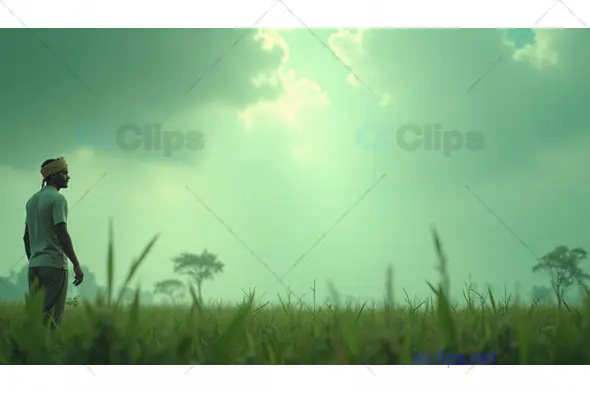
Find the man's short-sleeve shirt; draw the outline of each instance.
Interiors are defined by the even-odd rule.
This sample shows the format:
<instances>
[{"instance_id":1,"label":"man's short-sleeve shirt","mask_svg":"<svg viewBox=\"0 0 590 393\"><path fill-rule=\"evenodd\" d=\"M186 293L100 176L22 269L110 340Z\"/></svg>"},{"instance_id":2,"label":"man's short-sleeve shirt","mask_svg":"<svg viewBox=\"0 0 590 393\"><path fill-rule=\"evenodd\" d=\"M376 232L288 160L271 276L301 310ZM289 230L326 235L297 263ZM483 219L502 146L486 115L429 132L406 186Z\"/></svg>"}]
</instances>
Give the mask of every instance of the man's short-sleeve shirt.
<instances>
[{"instance_id":1,"label":"man's short-sleeve shirt","mask_svg":"<svg viewBox=\"0 0 590 393\"><path fill-rule=\"evenodd\" d=\"M28 228L31 256L29 262L29 267L53 267L67 270L67 258L60 244L54 229L55 225L67 222L68 207L66 198L61 194L54 187L46 186L31 197L26 204L26 224Z\"/></svg>"}]
</instances>

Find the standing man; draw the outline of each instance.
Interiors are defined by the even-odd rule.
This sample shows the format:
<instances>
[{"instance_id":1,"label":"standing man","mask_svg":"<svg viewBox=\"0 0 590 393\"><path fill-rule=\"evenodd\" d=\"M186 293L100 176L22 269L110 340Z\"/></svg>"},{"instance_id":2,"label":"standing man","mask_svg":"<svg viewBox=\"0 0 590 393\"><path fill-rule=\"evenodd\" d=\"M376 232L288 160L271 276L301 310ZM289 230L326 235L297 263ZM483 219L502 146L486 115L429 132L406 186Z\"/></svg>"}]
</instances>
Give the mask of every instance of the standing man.
<instances>
[{"instance_id":1,"label":"standing man","mask_svg":"<svg viewBox=\"0 0 590 393\"><path fill-rule=\"evenodd\" d=\"M73 248L72 241L67 228L67 222L68 208L66 198L58 191L68 187L69 177L67 164L64 158L46 160L41 167L41 173L43 178L41 190L35 193L28 201L26 205L26 220L24 238L25 249L29 264L29 294L35 294L39 289L43 289L43 305L44 323L50 322L53 331L61 321L66 302L68 282L68 275L67 258L72 262L75 275L74 285L78 286L83 280L83 272Z\"/></svg>"}]
</instances>

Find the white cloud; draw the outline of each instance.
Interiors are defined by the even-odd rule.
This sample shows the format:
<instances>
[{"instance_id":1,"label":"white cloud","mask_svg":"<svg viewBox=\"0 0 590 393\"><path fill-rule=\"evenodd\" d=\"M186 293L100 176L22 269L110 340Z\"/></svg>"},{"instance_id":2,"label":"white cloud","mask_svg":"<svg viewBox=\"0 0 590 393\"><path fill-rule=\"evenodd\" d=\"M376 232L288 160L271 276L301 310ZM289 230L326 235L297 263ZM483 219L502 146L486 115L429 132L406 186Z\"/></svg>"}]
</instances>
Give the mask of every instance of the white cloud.
<instances>
[{"instance_id":1,"label":"white cloud","mask_svg":"<svg viewBox=\"0 0 590 393\"><path fill-rule=\"evenodd\" d=\"M307 78L298 78L294 70L289 67L290 52L289 45L282 34L289 30L265 29L259 29L254 39L261 42L263 50L269 51L279 46L283 53L281 63L276 70L267 74L259 74L252 82L258 87L269 85L282 88L282 93L275 101L260 101L240 111L239 116L248 130L252 129L254 123L259 120L274 122L293 127L299 125L304 113L306 118L313 114L325 109L329 106L329 101L326 93L319 84Z\"/></svg>"},{"instance_id":2,"label":"white cloud","mask_svg":"<svg viewBox=\"0 0 590 393\"><path fill-rule=\"evenodd\" d=\"M332 34L329 38L329 46L339 58L342 61L353 71L347 77L347 82L353 86L365 89L369 88L378 95L379 99L378 105L382 106L386 106L390 104L393 98L391 94L387 92L383 92L375 89L378 83L372 83L377 80L376 70L369 66L370 57L364 46L369 31L365 29L356 29L356 31L345 29L341 29L336 33Z\"/></svg>"},{"instance_id":3,"label":"white cloud","mask_svg":"<svg viewBox=\"0 0 590 393\"><path fill-rule=\"evenodd\" d=\"M508 39L507 34L504 35L504 43L513 49L513 54L512 56L515 61L527 62L538 70L557 65L558 59L557 53L554 50L554 42L552 36L552 32L548 30L544 30L534 29L535 42L533 45L527 44L523 47L519 49L516 48L516 44L512 41Z\"/></svg>"}]
</instances>

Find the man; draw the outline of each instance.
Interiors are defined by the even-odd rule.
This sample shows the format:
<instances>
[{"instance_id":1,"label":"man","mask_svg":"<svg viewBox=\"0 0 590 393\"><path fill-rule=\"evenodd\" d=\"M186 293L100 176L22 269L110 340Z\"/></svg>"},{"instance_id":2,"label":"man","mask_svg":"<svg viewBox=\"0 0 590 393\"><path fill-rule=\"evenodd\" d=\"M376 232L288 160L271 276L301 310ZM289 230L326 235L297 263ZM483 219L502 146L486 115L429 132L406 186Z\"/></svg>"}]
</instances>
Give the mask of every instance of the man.
<instances>
[{"instance_id":1,"label":"man","mask_svg":"<svg viewBox=\"0 0 590 393\"><path fill-rule=\"evenodd\" d=\"M83 272L77 257L74 251L72 241L67 228L67 222L68 208L66 199L59 191L68 187L69 177L67 164L64 158L46 160L41 167L41 173L43 178L41 190L35 193L28 201L26 205L26 219L24 241L26 254L29 261L29 294L35 294L39 289L43 289L43 305L44 323L50 322L53 331L61 321L66 302L68 282L68 276L67 257L72 262L75 275L74 285L78 286L83 280Z\"/></svg>"}]
</instances>

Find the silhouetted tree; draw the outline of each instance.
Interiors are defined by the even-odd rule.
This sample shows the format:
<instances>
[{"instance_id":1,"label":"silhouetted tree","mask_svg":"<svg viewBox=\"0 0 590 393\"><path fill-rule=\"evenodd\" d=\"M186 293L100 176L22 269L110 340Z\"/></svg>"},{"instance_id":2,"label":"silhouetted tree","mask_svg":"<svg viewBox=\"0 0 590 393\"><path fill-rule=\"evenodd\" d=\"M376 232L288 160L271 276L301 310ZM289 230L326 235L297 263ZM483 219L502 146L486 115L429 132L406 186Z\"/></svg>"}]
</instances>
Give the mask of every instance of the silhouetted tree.
<instances>
[{"instance_id":1,"label":"silhouetted tree","mask_svg":"<svg viewBox=\"0 0 590 393\"><path fill-rule=\"evenodd\" d=\"M175 305L177 300L183 297L184 285L180 280L174 279L168 279L157 282L154 287L154 294L160 294L168 296Z\"/></svg>"},{"instance_id":2,"label":"silhouetted tree","mask_svg":"<svg viewBox=\"0 0 590 393\"><path fill-rule=\"evenodd\" d=\"M15 283L11 281L8 277L0 277L0 300L17 300L21 299L21 292L15 284Z\"/></svg>"},{"instance_id":3,"label":"silhouetted tree","mask_svg":"<svg viewBox=\"0 0 590 393\"><path fill-rule=\"evenodd\" d=\"M533 267L533 272L537 272L541 271L549 274L551 285L556 296L559 308L561 307L566 291L573 285L575 281L582 281L590 279L590 275L582 270L579 265L583 260L587 259L587 252L581 248L577 248L571 249L565 246L558 246L552 251L540 258L538 264Z\"/></svg>"},{"instance_id":4,"label":"silhouetted tree","mask_svg":"<svg viewBox=\"0 0 590 393\"><path fill-rule=\"evenodd\" d=\"M28 265L24 265L20 269L13 271L6 277L0 276L0 300L23 300L28 290ZM84 300L95 301L102 293L103 297L106 293L106 287L99 285L94 272L89 268L85 266L84 271L85 275L83 283L77 287L73 286L73 274L70 273L68 281L68 297L72 298L76 296ZM143 304L153 303L153 294L149 291L140 291L140 299ZM133 300L135 295L135 291L127 287L124 291L124 300Z\"/></svg>"},{"instance_id":5,"label":"silhouetted tree","mask_svg":"<svg viewBox=\"0 0 590 393\"><path fill-rule=\"evenodd\" d=\"M137 291L127 286L126 286L122 288L122 296L121 300L124 302L130 302L134 301L136 292Z\"/></svg>"},{"instance_id":6,"label":"silhouetted tree","mask_svg":"<svg viewBox=\"0 0 590 393\"><path fill-rule=\"evenodd\" d=\"M140 293L140 300L142 304L150 304L154 303L154 297L151 291L143 290Z\"/></svg>"},{"instance_id":7,"label":"silhouetted tree","mask_svg":"<svg viewBox=\"0 0 590 393\"><path fill-rule=\"evenodd\" d=\"M86 265L84 268L85 275L83 284L77 287L73 286L73 274L70 272L68 280L68 297L72 297L76 294L85 299L95 299L98 293L98 286L95 275ZM16 298L21 299L28 291L28 265L24 265L19 270L13 271L9 274L8 280L14 284L16 288L15 287Z\"/></svg>"},{"instance_id":8,"label":"silhouetted tree","mask_svg":"<svg viewBox=\"0 0 590 393\"><path fill-rule=\"evenodd\" d=\"M552 290L549 288L545 286L533 286L532 290L531 291L531 296L532 300L536 302L545 303L549 302L552 296Z\"/></svg>"},{"instance_id":9,"label":"silhouetted tree","mask_svg":"<svg viewBox=\"0 0 590 393\"><path fill-rule=\"evenodd\" d=\"M183 253L178 256L173 258L174 268L175 273L187 275L195 281L197 288L199 300L202 300L202 285L205 280L213 279L216 274L223 272L224 264L218 260L216 255L208 252L206 249L200 254Z\"/></svg>"},{"instance_id":10,"label":"silhouetted tree","mask_svg":"<svg viewBox=\"0 0 590 393\"><path fill-rule=\"evenodd\" d=\"M76 288L76 292L82 299L91 300L95 300L98 296L100 292L100 287L97 282L95 273L87 267L83 267L84 269L84 280L82 284ZM73 279L68 280L73 282ZM70 275L71 278L74 275Z\"/></svg>"},{"instance_id":11,"label":"silhouetted tree","mask_svg":"<svg viewBox=\"0 0 590 393\"><path fill-rule=\"evenodd\" d=\"M24 299L25 294L28 293L29 286L28 281L28 265L24 265L18 270L14 271L14 270L10 272L9 278L15 285L19 295L19 299Z\"/></svg>"}]
</instances>

